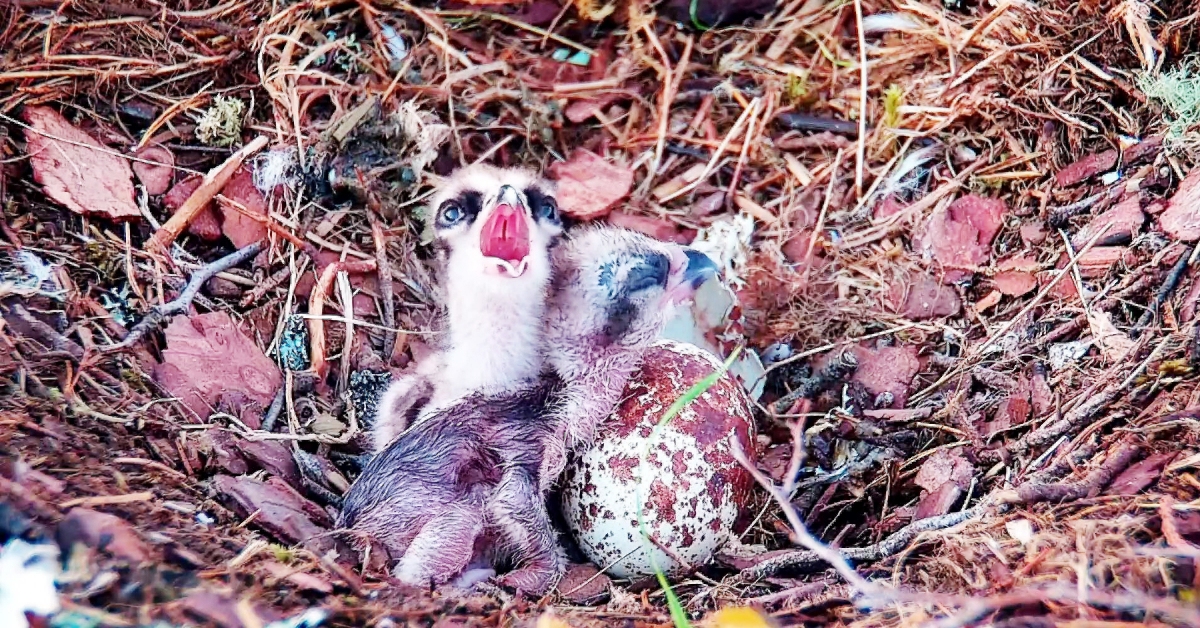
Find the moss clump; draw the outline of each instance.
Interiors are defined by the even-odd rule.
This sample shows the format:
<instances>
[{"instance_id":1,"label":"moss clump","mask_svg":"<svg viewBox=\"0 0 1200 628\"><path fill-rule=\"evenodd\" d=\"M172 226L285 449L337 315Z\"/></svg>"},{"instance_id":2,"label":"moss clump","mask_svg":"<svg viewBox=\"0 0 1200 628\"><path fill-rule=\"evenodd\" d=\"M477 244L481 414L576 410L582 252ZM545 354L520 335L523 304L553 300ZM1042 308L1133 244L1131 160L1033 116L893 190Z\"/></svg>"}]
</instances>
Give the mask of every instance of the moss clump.
<instances>
[{"instance_id":1,"label":"moss clump","mask_svg":"<svg viewBox=\"0 0 1200 628\"><path fill-rule=\"evenodd\" d=\"M237 98L229 98L219 95L214 97L213 104L200 119L195 132L198 140L207 145L221 147L231 146L241 138L242 120L246 107L245 102Z\"/></svg>"}]
</instances>

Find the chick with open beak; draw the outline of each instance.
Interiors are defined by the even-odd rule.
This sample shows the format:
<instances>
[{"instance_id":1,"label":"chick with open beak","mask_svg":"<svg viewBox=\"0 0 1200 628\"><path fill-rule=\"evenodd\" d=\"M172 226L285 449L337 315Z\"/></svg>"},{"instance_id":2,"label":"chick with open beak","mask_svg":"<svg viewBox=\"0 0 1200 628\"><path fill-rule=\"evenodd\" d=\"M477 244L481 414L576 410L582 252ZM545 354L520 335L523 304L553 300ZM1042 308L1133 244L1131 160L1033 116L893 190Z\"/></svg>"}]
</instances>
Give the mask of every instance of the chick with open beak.
<instances>
[{"instance_id":1,"label":"chick with open beak","mask_svg":"<svg viewBox=\"0 0 1200 628\"><path fill-rule=\"evenodd\" d=\"M541 335L547 288L551 275L550 248L563 231L552 183L527 170L476 164L453 173L444 181L430 201L427 223L433 235L434 261L439 301L445 304L445 315L433 354L422 361L413 372L395 381L382 396L372 436L375 451L381 450L413 421L422 419L452 401L472 393L497 394L528 386L542 370Z\"/></svg>"}]
</instances>

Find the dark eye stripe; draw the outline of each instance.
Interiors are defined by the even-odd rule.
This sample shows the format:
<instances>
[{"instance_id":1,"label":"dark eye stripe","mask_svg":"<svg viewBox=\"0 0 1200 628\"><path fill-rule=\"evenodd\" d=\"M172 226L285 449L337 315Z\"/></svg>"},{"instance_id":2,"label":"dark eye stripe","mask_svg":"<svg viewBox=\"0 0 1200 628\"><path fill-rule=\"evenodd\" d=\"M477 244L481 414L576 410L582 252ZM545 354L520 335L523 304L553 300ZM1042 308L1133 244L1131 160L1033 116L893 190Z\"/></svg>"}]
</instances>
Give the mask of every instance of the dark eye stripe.
<instances>
[{"instance_id":1,"label":"dark eye stripe","mask_svg":"<svg viewBox=\"0 0 1200 628\"><path fill-rule=\"evenodd\" d=\"M456 198L445 201L438 209L435 218L435 226L439 229L449 228L459 224L472 224L482 210L482 195L475 191L466 191ZM460 219L453 221L448 221L444 219L445 210L451 205L455 206L463 213Z\"/></svg>"},{"instance_id":2,"label":"dark eye stripe","mask_svg":"<svg viewBox=\"0 0 1200 628\"><path fill-rule=\"evenodd\" d=\"M540 220L547 220L553 223L558 224L561 220L555 199L536 187L531 186L523 190L531 210L536 218Z\"/></svg>"}]
</instances>

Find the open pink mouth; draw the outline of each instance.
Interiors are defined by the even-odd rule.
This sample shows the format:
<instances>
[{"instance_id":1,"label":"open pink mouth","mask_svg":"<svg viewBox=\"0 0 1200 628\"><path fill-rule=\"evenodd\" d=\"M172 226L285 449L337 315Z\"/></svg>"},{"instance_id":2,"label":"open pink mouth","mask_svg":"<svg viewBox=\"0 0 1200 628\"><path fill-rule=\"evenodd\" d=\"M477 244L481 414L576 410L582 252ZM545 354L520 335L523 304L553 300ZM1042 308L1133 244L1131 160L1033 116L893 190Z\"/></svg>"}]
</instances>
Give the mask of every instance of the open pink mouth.
<instances>
[{"instance_id":1,"label":"open pink mouth","mask_svg":"<svg viewBox=\"0 0 1200 628\"><path fill-rule=\"evenodd\" d=\"M480 250L482 255L496 262L500 270L512 277L518 277L524 273L531 246L530 230L523 211L512 205L505 203L497 206L488 217L481 230L480 241Z\"/></svg>"}]
</instances>

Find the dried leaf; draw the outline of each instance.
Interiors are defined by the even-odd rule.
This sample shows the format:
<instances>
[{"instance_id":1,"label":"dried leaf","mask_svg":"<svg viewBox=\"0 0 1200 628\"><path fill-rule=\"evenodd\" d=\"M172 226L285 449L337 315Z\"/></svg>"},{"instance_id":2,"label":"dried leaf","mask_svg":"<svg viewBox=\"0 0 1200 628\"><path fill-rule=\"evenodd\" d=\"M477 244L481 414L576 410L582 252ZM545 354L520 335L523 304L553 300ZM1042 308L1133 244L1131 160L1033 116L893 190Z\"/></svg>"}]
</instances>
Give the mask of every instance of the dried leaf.
<instances>
[{"instance_id":1,"label":"dried leaf","mask_svg":"<svg viewBox=\"0 0 1200 628\"><path fill-rule=\"evenodd\" d=\"M1096 245L1109 245L1129 242L1140 230L1145 220L1145 216L1140 207L1140 197L1135 194L1123 200L1112 208L1095 217L1071 238L1072 246L1077 250L1083 247L1103 230L1103 234L1099 238Z\"/></svg>"},{"instance_id":2,"label":"dried leaf","mask_svg":"<svg viewBox=\"0 0 1200 628\"><path fill-rule=\"evenodd\" d=\"M612 581L607 575L600 573L596 566L588 564L572 564L557 584L556 589L563 598L572 604L583 605L594 604L607 594Z\"/></svg>"},{"instance_id":3,"label":"dried leaf","mask_svg":"<svg viewBox=\"0 0 1200 628\"><path fill-rule=\"evenodd\" d=\"M309 426L309 430L315 434L333 436L335 437L340 434L346 429L346 425L328 413L320 413L312 422Z\"/></svg>"},{"instance_id":4,"label":"dried leaf","mask_svg":"<svg viewBox=\"0 0 1200 628\"><path fill-rule=\"evenodd\" d=\"M135 193L132 181L133 173L127 160L104 150L102 144L72 124L58 112L46 107L26 107L22 115L34 131L26 132L27 148L35 180L42 185L47 196L78 214L102 216L114 220L128 220L140 218L141 214L135 202Z\"/></svg>"},{"instance_id":5,"label":"dried leaf","mask_svg":"<svg viewBox=\"0 0 1200 628\"><path fill-rule=\"evenodd\" d=\"M1055 176L1055 182L1060 187L1072 186L1087 180L1097 175L1110 170L1116 166L1119 155L1117 150L1109 150L1099 153L1092 154L1084 157L1058 171Z\"/></svg>"},{"instance_id":6,"label":"dried leaf","mask_svg":"<svg viewBox=\"0 0 1200 628\"><path fill-rule=\"evenodd\" d=\"M224 203L220 203L221 230L236 248L243 248L266 237L267 231L265 224L240 212ZM237 203L243 208L252 214L265 217L268 211L266 200L254 184L252 172L242 166L229 180L221 193L223 197Z\"/></svg>"},{"instance_id":7,"label":"dried leaf","mask_svg":"<svg viewBox=\"0 0 1200 628\"><path fill-rule=\"evenodd\" d=\"M900 345L873 349L857 346L851 348L859 364L851 380L861 384L871 393L876 396L889 392L894 398L892 407L902 407L910 392L911 382L921 367L917 356L919 347L912 345Z\"/></svg>"},{"instance_id":8,"label":"dried leaf","mask_svg":"<svg viewBox=\"0 0 1200 628\"><path fill-rule=\"evenodd\" d=\"M929 491L937 490L944 483L951 482L964 489L969 486L974 473L974 467L964 456L961 448L943 448L937 450L923 462L914 480L916 485Z\"/></svg>"},{"instance_id":9,"label":"dried leaf","mask_svg":"<svg viewBox=\"0 0 1200 628\"><path fill-rule=\"evenodd\" d=\"M947 514L962 495L963 491L956 483L948 481L943 483L933 490L923 495L919 501L913 517L918 520Z\"/></svg>"},{"instance_id":10,"label":"dried leaf","mask_svg":"<svg viewBox=\"0 0 1200 628\"><path fill-rule=\"evenodd\" d=\"M592 152L580 149L575 152L569 161L555 163L550 168L550 173L557 181L557 200L562 211L569 216L581 220L591 220L607 215L613 207L629 194L634 180L634 174L628 167L612 163Z\"/></svg>"},{"instance_id":11,"label":"dried leaf","mask_svg":"<svg viewBox=\"0 0 1200 628\"><path fill-rule=\"evenodd\" d=\"M221 226L214 208L211 203L201 211L188 225L188 232L197 237L207 241L216 241L222 236ZM183 179L174 185L163 198L163 204L173 215L199 187L203 179L202 175L194 175Z\"/></svg>"},{"instance_id":12,"label":"dried leaf","mask_svg":"<svg viewBox=\"0 0 1200 628\"><path fill-rule=\"evenodd\" d=\"M200 417L206 417L223 402L237 406L247 401L254 402L264 409L269 406L282 383L282 376L277 366L247 337L240 331L226 312L214 312L190 317L177 316L165 330L167 349L163 351L163 362L154 369L154 380Z\"/></svg>"},{"instance_id":13,"label":"dried leaf","mask_svg":"<svg viewBox=\"0 0 1200 628\"><path fill-rule=\"evenodd\" d=\"M117 516L79 507L70 510L57 528L56 535L61 546L68 547L77 542L92 548L102 549L111 555L128 561L135 564L146 561L149 557L148 549L137 533L128 522Z\"/></svg>"},{"instance_id":14,"label":"dried leaf","mask_svg":"<svg viewBox=\"0 0 1200 628\"><path fill-rule=\"evenodd\" d=\"M1177 452L1166 452L1152 455L1130 466L1123 472L1116 477L1105 492L1109 495L1121 495L1128 496L1135 495L1158 480L1162 476L1162 471L1176 456Z\"/></svg>"},{"instance_id":15,"label":"dried leaf","mask_svg":"<svg viewBox=\"0 0 1200 628\"><path fill-rule=\"evenodd\" d=\"M151 144L138 151L135 155L140 161L133 161L131 166L134 173L145 188L147 193L152 196L157 196L165 193L170 187L173 180L175 160L173 153L164 146L157 144Z\"/></svg>"},{"instance_id":16,"label":"dried leaf","mask_svg":"<svg viewBox=\"0 0 1200 628\"><path fill-rule=\"evenodd\" d=\"M1006 207L1004 201L972 195L968 195L958 199L948 207L934 213L926 223L924 232L918 247L926 257L936 261L949 268L971 270L986 263L990 257L991 243L1001 226ZM946 278L945 283L952 282L955 278Z\"/></svg>"},{"instance_id":17,"label":"dried leaf","mask_svg":"<svg viewBox=\"0 0 1200 628\"><path fill-rule=\"evenodd\" d=\"M332 519L319 507L303 497L294 489L275 477L263 482L250 476L233 477L222 475L212 481L213 488L224 497L224 501L241 517L249 517L252 513L256 513L252 524L267 532L276 540L287 545L304 543L313 549L322 552L335 548L337 544L326 533L333 523Z\"/></svg>"},{"instance_id":18,"label":"dried leaf","mask_svg":"<svg viewBox=\"0 0 1200 628\"><path fill-rule=\"evenodd\" d=\"M1095 345L1099 348L1108 361L1114 363L1124 358L1130 350L1134 347L1135 343L1129 336L1116 329L1111 320L1111 315L1107 312L1093 309L1089 309L1087 316Z\"/></svg>"},{"instance_id":19,"label":"dried leaf","mask_svg":"<svg viewBox=\"0 0 1200 628\"><path fill-rule=\"evenodd\" d=\"M893 306L900 311L904 316L913 320L923 320L957 315L962 307L961 301L955 289L943 285L930 276L922 274L912 278L909 283L900 282L894 283L890 296Z\"/></svg>"},{"instance_id":20,"label":"dried leaf","mask_svg":"<svg viewBox=\"0 0 1200 628\"><path fill-rule=\"evenodd\" d=\"M1180 184L1175 194L1171 199L1167 208L1159 217L1161 227L1167 234L1179 240L1194 241L1200 238L1200 168L1193 168Z\"/></svg>"}]
</instances>

